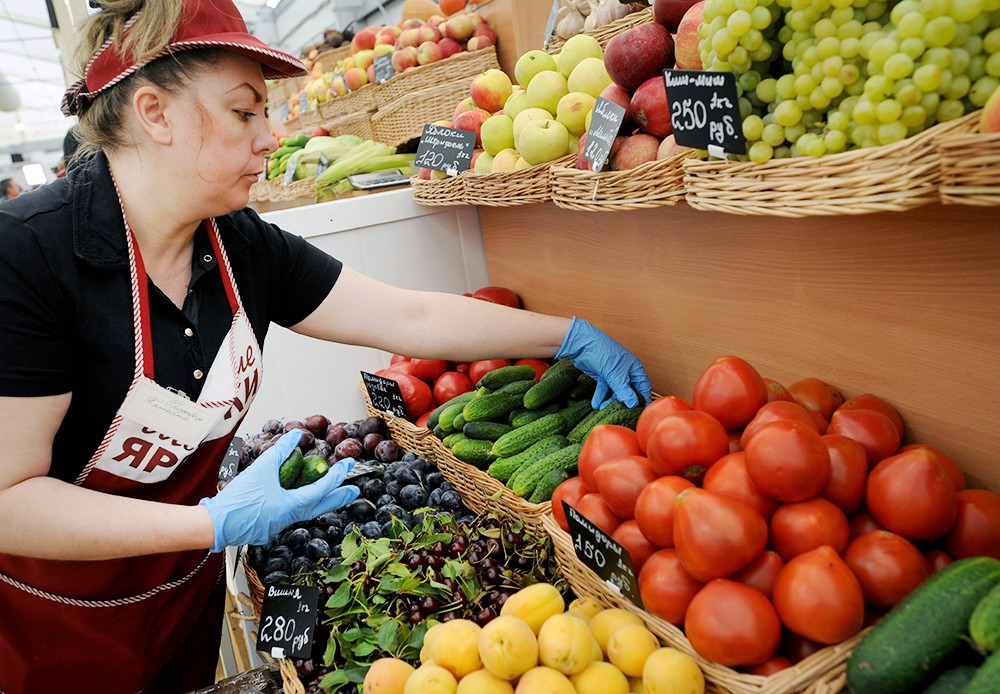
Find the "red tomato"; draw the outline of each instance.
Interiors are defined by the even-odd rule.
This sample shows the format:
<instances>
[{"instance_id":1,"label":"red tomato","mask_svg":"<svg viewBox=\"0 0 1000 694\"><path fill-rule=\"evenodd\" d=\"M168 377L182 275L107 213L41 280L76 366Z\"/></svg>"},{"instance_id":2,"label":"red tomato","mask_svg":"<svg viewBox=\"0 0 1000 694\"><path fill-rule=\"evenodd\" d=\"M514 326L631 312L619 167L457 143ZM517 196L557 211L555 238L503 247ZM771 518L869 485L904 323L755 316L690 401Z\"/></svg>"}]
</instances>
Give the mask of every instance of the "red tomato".
<instances>
[{"instance_id":1,"label":"red tomato","mask_svg":"<svg viewBox=\"0 0 1000 694\"><path fill-rule=\"evenodd\" d=\"M429 381L434 381L440 376L452 367L452 362L438 359L411 359L412 370L411 375Z\"/></svg>"},{"instance_id":2,"label":"red tomato","mask_svg":"<svg viewBox=\"0 0 1000 694\"><path fill-rule=\"evenodd\" d=\"M728 453L733 453L742 451L742 444L739 442L742 434L742 430L733 431L727 432L729 443Z\"/></svg>"},{"instance_id":3,"label":"red tomato","mask_svg":"<svg viewBox=\"0 0 1000 694\"><path fill-rule=\"evenodd\" d=\"M474 384L479 382L483 375L494 370L511 364L510 359L494 359L490 360L474 361L469 364L469 376Z\"/></svg>"},{"instance_id":4,"label":"red tomato","mask_svg":"<svg viewBox=\"0 0 1000 694\"><path fill-rule=\"evenodd\" d=\"M948 553L942 550L933 550L927 553L926 557L933 572L935 573L939 571L954 562L954 560Z\"/></svg>"},{"instance_id":5,"label":"red tomato","mask_svg":"<svg viewBox=\"0 0 1000 694\"><path fill-rule=\"evenodd\" d=\"M521 302L520 297L513 291L505 287L487 286L478 289L472 293L472 297L478 299L507 306L514 308L521 308Z\"/></svg>"},{"instance_id":6,"label":"red tomato","mask_svg":"<svg viewBox=\"0 0 1000 694\"><path fill-rule=\"evenodd\" d=\"M851 541L864 534L883 529L882 527L868 511L863 509L850 517L849 522L851 534L850 535Z\"/></svg>"},{"instance_id":7,"label":"red tomato","mask_svg":"<svg viewBox=\"0 0 1000 694\"><path fill-rule=\"evenodd\" d=\"M766 677L793 666L795 664L788 658L781 655L775 655L762 663L745 669L746 674L758 675Z\"/></svg>"},{"instance_id":8,"label":"red tomato","mask_svg":"<svg viewBox=\"0 0 1000 694\"><path fill-rule=\"evenodd\" d=\"M606 533L613 534L622 521L613 512L601 495L597 493L588 493L581 497L575 508L589 520Z\"/></svg>"},{"instance_id":9,"label":"red tomato","mask_svg":"<svg viewBox=\"0 0 1000 694\"><path fill-rule=\"evenodd\" d=\"M826 485L831 476L829 454L820 436L815 430L800 422L778 421L765 425L749 442L745 449L747 472L760 492L771 498L790 503L807 500L817 495Z\"/></svg>"},{"instance_id":10,"label":"red tomato","mask_svg":"<svg viewBox=\"0 0 1000 694\"><path fill-rule=\"evenodd\" d=\"M765 425L775 421L798 421L814 429L819 433L819 427L814 419L812 414L799 404L791 401L776 401L766 404L759 409L757 413L744 429L740 438L741 445L744 449L751 438Z\"/></svg>"},{"instance_id":11,"label":"red tomato","mask_svg":"<svg viewBox=\"0 0 1000 694\"><path fill-rule=\"evenodd\" d=\"M924 448L937 456L938 460L954 484L956 491L963 491L966 487L964 475L956 463L939 449L933 446L926 444L910 444L899 449L900 453L917 448Z\"/></svg>"},{"instance_id":12,"label":"red tomato","mask_svg":"<svg viewBox=\"0 0 1000 694\"><path fill-rule=\"evenodd\" d=\"M409 375L413 375L413 369L412 360L406 360L397 362L386 369L376 372L376 375L383 375L393 373L399 373Z\"/></svg>"},{"instance_id":13,"label":"red tomato","mask_svg":"<svg viewBox=\"0 0 1000 694\"><path fill-rule=\"evenodd\" d=\"M786 629L783 636L781 645L779 647L780 652L789 658L793 663L797 663L812 655L818 651L826 648L826 645L806 638Z\"/></svg>"},{"instance_id":14,"label":"red tomato","mask_svg":"<svg viewBox=\"0 0 1000 694\"><path fill-rule=\"evenodd\" d=\"M787 387L794 400L810 411L818 412L825 420L829 420L835 410L843 403L844 399L840 391L831 385L819 379L810 377L793 383Z\"/></svg>"},{"instance_id":15,"label":"red tomato","mask_svg":"<svg viewBox=\"0 0 1000 694\"><path fill-rule=\"evenodd\" d=\"M989 556L1000 559L1000 495L988 490L976 489L968 489L956 493L958 508L955 523L945 538L945 545L950 555L956 559L973 556Z\"/></svg>"},{"instance_id":16,"label":"red tomato","mask_svg":"<svg viewBox=\"0 0 1000 694\"><path fill-rule=\"evenodd\" d=\"M869 474L866 487L867 509L883 527L908 539L935 539L949 532L958 514L958 501L953 484L934 454L924 449L915 449L884 459Z\"/></svg>"},{"instance_id":17,"label":"red tomato","mask_svg":"<svg viewBox=\"0 0 1000 694\"><path fill-rule=\"evenodd\" d=\"M890 405L881 398L871 394L861 394L845 401L837 410L864 409L874 410L880 412L886 416L892 421L898 432L901 439L904 433L904 424L902 419L897 410Z\"/></svg>"},{"instance_id":18,"label":"red tomato","mask_svg":"<svg viewBox=\"0 0 1000 694\"><path fill-rule=\"evenodd\" d=\"M840 555L846 550L850 539L850 528L846 515L835 505L826 499L816 498L807 501L783 505L774 513L770 523L770 543L786 562L799 555L824 545L829 545Z\"/></svg>"},{"instance_id":19,"label":"red tomato","mask_svg":"<svg viewBox=\"0 0 1000 694\"><path fill-rule=\"evenodd\" d=\"M853 541L844 554L844 561L858 580L867 604L872 607L887 610L895 606L932 573L930 564L917 548L905 538L887 531L876 531L859 536Z\"/></svg>"},{"instance_id":20,"label":"red tomato","mask_svg":"<svg viewBox=\"0 0 1000 694\"><path fill-rule=\"evenodd\" d=\"M441 374L434 383L433 392L436 402L442 404L463 393L468 392L474 389L474 385L469 377L465 374L455 371L451 371Z\"/></svg>"},{"instance_id":21,"label":"red tomato","mask_svg":"<svg viewBox=\"0 0 1000 694\"><path fill-rule=\"evenodd\" d=\"M514 365L525 365L530 366L535 369L536 374L534 380L537 381L541 376L550 366L549 362L540 359L530 358L525 358L516 361Z\"/></svg>"},{"instance_id":22,"label":"red tomato","mask_svg":"<svg viewBox=\"0 0 1000 694\"><path fill-rule=\"evenodd\" d=\"M767 391L767 402L780 401L793 401L793 397L786 387L778 381L765 377L764 380Z\"/></svg>"},{"instance_id":23,"label":"red tomato","mask_svg":"<svg viewBox=\"0 0 1000 694\"><path fill-rule=\"evenodd\" d=\"M459 372L468 374L469 370L470 364L469 362L455 362L455 370Z\"/></svg>"},{"instance_id":24,"label":"red tomato","mask_svg":"<svg viewBox=\"0 0 1000 694\"><path fill-rule=\"evenodd\" d=\"M648 557L638 577L640 596L646 610L668 622L678 625L683 623L688 606L703 584L695 579L683 568L674 548L659 549Z\"/></svg>"},{"instance_id":25,"label":"red tomato","mask_svg":"<svg viewBox=\"0 0 1000 694\"><path fill-rule=\"evenodd\" d=\"M788 562L778 575L773 592L774 605L783 624L789 629L807 638L826 644L838 643L857 633L862 627L865 617L864 597L858 580L832 547L822 546L798 556Z\"/></svg>"},{"instance_id":26,"label":"red tomato","mask_svg":"<svg viewBox=\"0 0 1000 694\"><path fill-rule=\"evenodd\" d=\"M628 551L634 570L638 574L647 560L657 549L644 536L634 520L625 520L611 536Z\"/></svg>"},{"instance_id":27,"label":"red tomato","mask_svg":"<svg viewBox=\"0 0 1000 694\"><path fill-rule=\"evenodd\" d=\"M695 651L703 657L727 666L754 665L766 661L773 655L780 643L782 630L778 615L770 601L760 592L739 582L725 579L717 579L705 585L691 602L684 620L685 633Z\"/></svg>"},{"instance_id":28,"label":"red tomato","mask_svg":"<svg viewBox=\"0 0 1000 694\"><path fill-rule=\"evenodd\" d=\"M630 455L611 459L594 469L592 475L598 491L612 510L620 519L627 520L634 518L637 498L646 486L658 478L657 474L652 470L644 456Z\"/></svg>"},{"instance_id":29,"label":"red tomato","mask_svg":"<svg viewBox=\"0 0 1000 694\"><path fill-rule=\"evenodd\" d=\"M683 490L695 486L690 482L680 476L664 476L650 483L640 493L635 506L635 519L644 536L658 547L673 547L673 519L675 498Z\"/></svg>"},{"instance_id":30,"label":"red tomato","mask_svg":"<svg viewBox=\"0 0 1000 694\"><path fill-rule=\"evenodd\" d=\"M394 365L400 362L410 361L410 358L397 354L393 354L390 360L390 365Z\"/></svg>"},{"instance_id":31,"label":"red tomato","mask_svg":"<svg viewBox=\"0 0 1000 694\"><path fill-rule=\"evenodd\" d=\"M733 574L732 578L758 590L768 598L772 599L773 586L778 574L783 567L785 563L777 552L770 550L765 550L746 566Z\"/></svg>"},{"instance_id":32,"label":"red tomato","mask_svg":"<svg viewBox=\"0 0 1000 694\"><path fill-rule=\"evenodd\" d=\"M758 409L766 403L768 398L766 385L763 378L748 362L737 356L725 356L713 361L699 377L694 387L692 403L694 409L709 413L714 417L728 430L736 429L745 425L753 418Z\"/></svg>"},{"instance_id":33,"label":"red tomato","mask_svg":"<svg viewBox=\"0 0 1000 694\"><path fill-rule=\"evenodd\" d=\"M551 506L552 514L559 526L568 532L569 528L562 503L563 500L572 507L577 508L580 500L588 491L581 477L572 477L559 484L555 489L551 498Z\"/></svg>"},{"instance_id":34,"label":"red tomato","mask_svg":"<svg viewBox=\"0 0 1000 694\"><path fill-rule=\"evenodd\" d=\"M430 415L433 410L430 410L419 416L415 422L415 426L419 428L426 428L426 424L428 419Z\"/></svg>"},{"instance_id":35,"label":"red tomato","mask_svg":"<svg viewBox=\"0 0 1000 694\"><path fill-rule=\"evenodd\" d=\"M385 377L394 380L399 384L401 393L408 412L408 418L415 419L425 412L433 408L433 396L430 386L418 378L406 374L394 372L388 369Z\"/></svg>"},{"instance_id":36,"label":"red tomato","mask_svg":"<svg viewBox=\"0 0 1000 694\"><path fill-rule=\"evenodd\" d=\"M711 415L702 411L693 410L676 412L665 416L651 431L647 444L647 453L652 467L660 476L675 474L692 465L702 465L708 468L717 460L728 452L729 444L727 432L721 423Z\"/></svg>"},{"instance_id":37,"label":"red tomato","mask_svg":"<svg viewBox=\"0 0 1000 694\"><path fill-rule=\"evenodd\" d=\"M747 473L745 453L741 451L722 456L706 473L701 487L707 490L741 500L751 506L765 519L769 519L780 504L776 501L763 495L755 486Z\"/></svg>"},{"instance_id":38,"label":"red tomato","mask_svg":"<svg viewBox=\"0 0 1000 694\"><path fill-rule=\"evenodd\" d=\"M828 431L829 423L822 415L817 412L812 412L811 414L815 425L817 429L821 435L825 435Z\"/></svg>"},{"instance_id":39,"label":"red tomato","mask_svg":"<svg viewBox=\"0 0 1000 694\"><path fill-rule=\"evenodd\" d=\"M896 452L900 443L899 433L891 419L879 411L867 409L842 409L835 412L830 421L827 434L845 436L857 442L865 449L870 470L880 461Z\"/></svg>"},{"instance_id":40,"label":"red tomato","mask_svg":"<svg viewBox=\"0 0 1000 694\"><path fill-rule=\"evenodd\" d=\"M578 458L578 472L591 492L599 491L594 476L594 471L601 465L615 458L632 455L642 455L635 432L627 427L615 425L596 425L585 439Z\"/></svg>"},{"instance_id":41,"label":"red tomato","mask_svg":"<svg viewBox=\"0 0 1000 694\"><path fill-rule=\"evenodd\" d=\"M827 448L830 459L831 476L829 481L820 493L821 497L825 498L837 505L846 514L852 514L860 508L864 498L867 472L867 456L860 444L843 436L833 435L827 435L820 437Z\"/></svg>"},{"instance_id":42,"label":"red tomato","mask_svg":"<svg viewBox=\"0 0 1000 694\"><path fill-rule=\"evenodd\" d=\"M648 452L648 439L653 429L666 415L681 411L688 411L692 409L686 401L676 396L668 396L655 399L645 407L640 415L636 429L639 443L644 454Z\"/></svg>"},{"instance_id":43,"label":"red tomato","mask_svg":"<svg viewBox=\"0 0 1000 694\"><path fill-rule=\"evenodd\" d=\"M749 564L765 547L767 540L767 524L758 512L742 501L698 488L682 490L674 501L674 545L686 570L697 580L704 581L727 576Z\"/></svg>"}]
</instances>

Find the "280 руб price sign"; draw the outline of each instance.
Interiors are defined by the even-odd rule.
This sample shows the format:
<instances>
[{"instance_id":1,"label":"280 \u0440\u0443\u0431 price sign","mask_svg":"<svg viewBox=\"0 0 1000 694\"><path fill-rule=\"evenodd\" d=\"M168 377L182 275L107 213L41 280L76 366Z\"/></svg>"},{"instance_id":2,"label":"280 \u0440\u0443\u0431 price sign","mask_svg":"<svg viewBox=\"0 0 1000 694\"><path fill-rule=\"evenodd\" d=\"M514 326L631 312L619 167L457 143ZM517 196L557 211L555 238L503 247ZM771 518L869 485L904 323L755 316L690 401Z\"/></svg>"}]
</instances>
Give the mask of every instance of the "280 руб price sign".
<instances>
[{"instance_id":1,"label":"280 \u0440\u0443\u0431 price sign","mask_svg":"<svg viewBox=\"0 0 1000 694\"><path fill-rule=\"evenodd\" d=\"M721 156L725 153L746 154L746 143L742 133L742 120L739 108L735 77L732 72L674 70L670 68L663 73L675 141L680 145L707 150L714 156Z\"/></svg>"},{"instance_id":2,"label":"280 \u0440\u0443\u0431 price sign","mask_svg":"<svg viewBox=\"0 0 1000 694\"><path fill-rule=\"evenodd\" d=\"M267 584L263 598L257 640L257 650L267 652L277 658L289 657L306 658L310 655L315 634L316 613L320 588L313 586L296 586Z\"/></svg>"}]
</instances>

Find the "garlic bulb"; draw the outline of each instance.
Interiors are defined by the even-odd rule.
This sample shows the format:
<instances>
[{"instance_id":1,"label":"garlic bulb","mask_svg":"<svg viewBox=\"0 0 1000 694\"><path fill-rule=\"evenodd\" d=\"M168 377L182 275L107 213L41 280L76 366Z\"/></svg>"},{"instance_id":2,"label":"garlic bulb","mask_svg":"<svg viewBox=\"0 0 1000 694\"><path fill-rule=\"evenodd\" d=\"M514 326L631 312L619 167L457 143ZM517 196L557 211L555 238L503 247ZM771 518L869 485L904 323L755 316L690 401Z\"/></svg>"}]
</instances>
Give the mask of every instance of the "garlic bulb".
<instances>
[{"instance_id":1,"label":"garlic bulb","mask_svg":"<svg viewBox=\"0 0 1000 694\"><path fill-rule=\"evenodd\" d=\"M557 17L558 17L554 32L557 37L564 40L576 35L583 31L585 21L584 17L574 2L563 6L559 10Z\"/></svg>"},{"instance_id":2,"label":"garlic bulb","mask_svg":"<svg viewBox=\"0 0 1000 694\"><path fill-rule=\"evenodd\" d=\"M618 0L602 0L590 15L595 18L596 26L602 26L622 18L637 10L632 4L623 3Z\"/></svg>"}]
</instances>

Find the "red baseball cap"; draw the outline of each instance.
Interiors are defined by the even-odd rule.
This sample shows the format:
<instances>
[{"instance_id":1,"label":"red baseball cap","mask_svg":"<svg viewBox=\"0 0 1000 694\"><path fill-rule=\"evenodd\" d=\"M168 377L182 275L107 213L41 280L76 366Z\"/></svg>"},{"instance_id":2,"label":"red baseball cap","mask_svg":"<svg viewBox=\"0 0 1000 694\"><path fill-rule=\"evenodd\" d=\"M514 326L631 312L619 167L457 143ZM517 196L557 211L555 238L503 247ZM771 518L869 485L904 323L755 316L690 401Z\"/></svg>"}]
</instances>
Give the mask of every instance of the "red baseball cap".
<instances>
[{"instance_id":1,"label":"red baseball cap","mask_svg":"<svg viewBox=\"0 0 1000 694\"><path fill-rule=\"evenodd\" d=\"M185 50L204 48L216 48L241 54L260 63L265 78L280 78L304 75L307 71L303 63L292 55L273 49L249 33L240 12L231 0L184 0L184 6L177 30L166 48L150 60L138 63L130 53L123 54L110 38L106 41L88 63L84 78L70 86L62 99L62 110L65 115L78 115L86 109L97 95L133 74L151 61L169 54ZM141 8L125 24L122 33L123 38L142 14Z\"/></svg>"}]
</instances>

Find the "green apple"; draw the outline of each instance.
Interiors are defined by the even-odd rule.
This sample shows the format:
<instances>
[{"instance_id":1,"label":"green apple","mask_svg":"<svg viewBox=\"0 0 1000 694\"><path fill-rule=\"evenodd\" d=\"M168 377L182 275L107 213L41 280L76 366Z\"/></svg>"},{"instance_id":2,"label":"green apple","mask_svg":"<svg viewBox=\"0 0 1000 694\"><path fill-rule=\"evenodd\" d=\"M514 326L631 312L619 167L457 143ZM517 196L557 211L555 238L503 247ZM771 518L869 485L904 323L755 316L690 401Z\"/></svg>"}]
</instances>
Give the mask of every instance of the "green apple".
<instances>
[{"instance_id":1,"label":"green apple","mask_svg":"<svg viewBox=\"0 0 1000 694\"><path fill-rule=\"evenodd\" d=\"M534 76L543 71L554 71L558 70L556 61L551 55L541 50L531 50L519 57L515 64L514 73L516 81L524 88L526 88Z\"/></svg>"},{"instance_id":2,"label":"green apple","mask_svg":"<svg viewBox=\"0 0 1000 694\"><path fill-rule=\"evenodd\" d=\"M568 77L579 63L586 58L591 57L603 59L603 50L595 37L584 34L577 34L566 41L556 59L558 70L563 76Z\"/></svg>"},{"instance_id":3,"label":"green apple","mask_svg":"<svg viewBox=\"0 0 1000 694\"><path fill-rule=\"evenodd\" d=\"M379 57L383 55L391 55L395 50L392 44L378 44L373 48L375 57Z\"/></svg>"},{"instance_id":4,"label":"green apple","mask_svg":"<svg viewBox=\"0 0 1000 694\"><path fill-rule=\"evenodd\" d=\"M536 75L526 89L528 102L531 107L545 109L554 115L559 101L568 91L567 79L560 72L546 71Z\"/></svg>"},{"instance_id":5,"label":"green apple","mask_svg":"<svg viewBox=\"0 0 1000 694\"><path fill-rule=\"evenodd\" d=\"M561 98L557 106L556 120L563 124L572 135L578 137L587 131L586 122L586 117L593 109L596 99L589 94L582 92L571 92Z\"/></svg>"},{"instance_id":6,"label":"green apple","mask_svg":"<svg viewBox=\"0 0 1000 694\"><path fill-rule=\"evenodd\" d=\"M494 159L494 156L485 151L477 157L473 169L474 173L490 173Z\"/></svg>"},{"instance_id":7,"label":"green apple","mask_svg":"<svg viewBox=\"0 0 1000 694\"><path fill-rule=\"evenodd\" d=\"M528 123L521 134L519 142L519 150L522 156L529 164L534 165L551 161L566 155L570 136L565 126L557 121L547 120Z\"/></svg>"},{"instance_id":8,"label":"green apple","mask_svg":"<svg viewBox=\"0 0 1000 694\"><path fill-rule=\"evenodd\" d=\"M514 170L529 168L531 165L523 157L519 157L515 163Z\"/></svg>"},{"instance_id":9,"label":"green apple","mask_svg":"<svg viewBox=\"0 0 1000 694\"><path fill-rule=\"evenodd\" d=\"M596 99L601 93L612 81L607 71L603 59L589 57L582 60L573 70L568 79L568 88L570 92L585 92Z\"/></svg>"},{"instance_id":10,"label":"green apple","mask_svg":"<svg viewBox=\"0 0 1000 694\"><path fill-rule=\"evenodd\" d=\"M498 153L493 159L491 166L490 172L493 173L513 170L518 158L518 152L512 148L508 148Z\"/></svg>"},{"instance_id":11,"label":"green apple","mask_svg":"<svg viewBox=\"0 0 1000 694\"><path fill-rule=\"evenodd\" d=\"M578 154L579 150L579 138L577 137L570 136L569 141L567 146L567 150L566 154L573 155Z\"/></svg>"},{"instance_id":12,"label":"green apple","mask_svg":"<svg viewBox=\"0 0 1000 694\"><path fill-rule=\"evenodd\" d=\"M520 136L524 128L531 122L553 120L553 116L547 111L543 109L533 108L528 108L521 112L513 121L513 133L515 144L517 148Z\"/></svg>"},{"instance_id":13,"label":"green apple","mask_svg":"<svg viewBox=\"0 0 1000 694\"><path fill-rule=\"evenodd\" d=\"M585 132L589 131L591 126L593 113L593 109L586 114L585 120Z\"/></svg>"},{"instance_id":14,"label":"green apple","mask_svg":"<svg viewBox=\"0 0 1000 694\"><path fill-rule=\"evenodd\" d=\"M505 114L495 114L484 121L480 132L484 150L489 154L494 156L504 149L514 147L513 124L513 118Z\"/></svg>"},{"instance_id":15,"label":"green apple","mask_svg":"<svg viewBox=\"0 0 1000 694\"><path fill-rule=\"evenodd\" d=\"M526 90L520 89L513 92L511 96L506 101L503 108L503 113L514 119L522 111L529 107Z\"/></svg>"}]
</instances>

